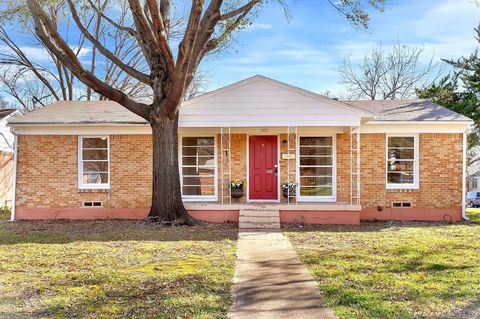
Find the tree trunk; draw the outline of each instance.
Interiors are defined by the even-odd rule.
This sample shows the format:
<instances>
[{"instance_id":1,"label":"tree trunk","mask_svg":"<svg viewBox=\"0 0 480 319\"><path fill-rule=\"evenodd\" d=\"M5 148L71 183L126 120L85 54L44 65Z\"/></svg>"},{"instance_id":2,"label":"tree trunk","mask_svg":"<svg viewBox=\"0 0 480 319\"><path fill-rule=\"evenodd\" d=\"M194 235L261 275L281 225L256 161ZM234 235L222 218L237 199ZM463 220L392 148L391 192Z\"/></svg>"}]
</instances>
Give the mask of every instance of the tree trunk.
<instances>
[{"instance_id":1,"label":"tree trunk","mask_svg":"<svg viewBox=\"0 0 480 319\"><path fill-rule=\"evenodd\" d=\"M153 152L153 167L152 206L148 218L159 223L175 225L194 225L196 222L188 213L183 204L181 196L180 176L178 162L178 112L173 118L164 115L155 116L155 119L151 120Z\"/></svg>"}]
</instances>

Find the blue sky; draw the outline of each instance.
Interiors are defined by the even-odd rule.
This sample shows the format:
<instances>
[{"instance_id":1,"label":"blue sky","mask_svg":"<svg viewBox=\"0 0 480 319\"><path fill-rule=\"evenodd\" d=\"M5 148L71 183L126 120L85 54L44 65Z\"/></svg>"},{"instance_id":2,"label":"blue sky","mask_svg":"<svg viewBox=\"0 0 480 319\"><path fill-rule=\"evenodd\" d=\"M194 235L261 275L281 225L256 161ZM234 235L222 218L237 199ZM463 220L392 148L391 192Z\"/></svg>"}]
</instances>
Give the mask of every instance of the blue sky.
<instances>
[{"instance_id":1,"label":"blue sky","mask_svg":"<svg viewBox=\"0 0 480 319\"><path fill-rule=\"evenodd\" d=\"M425 48L424 58L428 61L433 55L436 60L443 58L454 58L472 53L477 45L473 29L480 21L480 9L469 0L394 0L384 13L371 12L371 30L367 31L355 29L325 1L315 0L296 0L290 5L291 19L288 23L281 9L274 3L265 8L250 28L239 33L234 49L204 61L202 68L209 76L209 89L214 89L256 74L264 75L317 92L330 91L334 93L344 92L336 70L345 56L351 54L352 60L360 59L376 45L380 44L387 49L397 40L401 43Z\"/></svg>"}]
</instances>

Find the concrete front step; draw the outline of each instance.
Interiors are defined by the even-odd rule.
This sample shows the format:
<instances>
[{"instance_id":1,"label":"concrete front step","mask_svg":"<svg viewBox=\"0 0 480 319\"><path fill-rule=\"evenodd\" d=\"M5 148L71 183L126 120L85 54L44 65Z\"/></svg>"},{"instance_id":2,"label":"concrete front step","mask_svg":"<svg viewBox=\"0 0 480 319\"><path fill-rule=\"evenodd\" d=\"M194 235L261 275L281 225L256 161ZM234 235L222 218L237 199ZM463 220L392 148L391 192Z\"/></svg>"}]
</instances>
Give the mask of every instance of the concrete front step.
<instances>
[{"instance_id":1,"label":"concrete front step","mask_svg":"<svg viewBox=\"0 0 480 319\"><path fill-rule=\"evenodd\" d=\"M271 216L275 216L275 217L279 216L279 210L243 210L243 209L239 211L239 216L255 216L262 217Z\"/></svg>"},{"instance_id":2,"label":"concrete front step","mask_svg":"<svg viewBox=\"0 0 480 319\"><path fill-rule=\"evenodd\" d=\"M279 211L265 210L266 211L258 210L240 210L239 215L239 229L280 229L280 224Z\"/></svg>"},{"instance_id":3,"label":"concrete front step","mask_svg":"<svg viewBox=\"0 0 480 319\"><path fill-rule=\"evenodd\" d=\"M240 216L239 218L239 222L279 222L279 217L277 216L269 216L265 217L259 216Z\"/></svg>"},{"instance_id":4,"label":"concrete front step","mask_svg":"<svg viewBox=\"0 0 480 319\"><path fill-rule=\"evenodd\" d=\"M239 228L242 229L280 229L280 223L267 223L249 222L242 222L244 223L239 223Z\"/></svg>"}]
</instances>

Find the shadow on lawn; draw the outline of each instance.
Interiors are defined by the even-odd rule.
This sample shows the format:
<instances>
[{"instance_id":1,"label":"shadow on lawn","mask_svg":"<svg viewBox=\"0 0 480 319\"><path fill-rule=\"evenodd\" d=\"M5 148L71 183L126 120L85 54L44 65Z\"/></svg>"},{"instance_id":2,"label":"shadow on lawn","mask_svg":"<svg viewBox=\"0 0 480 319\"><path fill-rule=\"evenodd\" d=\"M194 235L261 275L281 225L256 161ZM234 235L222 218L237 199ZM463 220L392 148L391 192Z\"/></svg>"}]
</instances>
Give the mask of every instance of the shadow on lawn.
<instances>
[{"instance_id":1,"label":"shadow on lawn","mask_svg":"<svg viewBox=\"0 0 480 319\"><path fill-rule=\"evenodd\" d=\"M57 244L79 241L105 242L112 241L159 241L163 242L172 241L208 241L237 240L238 232L236 225L230 224L206 224L201 226L189 227L164 227L153 225L145 225L139 221L115 220L77 221L59 220L54 221L32 221L0 222L0 245L8 245L22 243Z\"/></svg>"},{"instance_id":2,"label":"shadow on lawn","mask_svg":"<svg viewBox=\"0 0 480 319\"><path fill-rule=\"evenodd\" d=\"M384 222L386 221L364 222L362 221L360 225L316 225L308 224L306 225L294 224L282 226L282 231L293 232L317 231L332 232L346 232L344 233L353 232L376 232L384 230L404 227L419 228L433 227L437 228L442 227L453 227L457 226L478 227L480 223L472 222L444 223L446 222L427 222L393 221Z\"/></svg>"},{"instance_id":3,"label":"shadow on lawn","mask_svg":"<svg viewBox=\"0 0 480 319\"><path fill-rule=\"evenodd\" d=\"M231 284L227 282L213 282L209 276L201 275L179 275L172 278L166 278L160 274L154 274L146 278L137 278L134 273L130 276L119 276L116 272L107 276L103 274L77 274L68 275L61 284L61 288L58 288L59 284L55 285L56 289L47 288L40 294L33 288L20 293L19 298L26 301L27 306L32 301L28 309L15 309L0 311L0 318L98 318L189 318L197 315L205 315L205 317L222 317L227 311L230 304L230 293ZM211 296L217 297L214 303L210 300ZM88 276L88 283L84 282Z\"/></svg>"}]
</instances>

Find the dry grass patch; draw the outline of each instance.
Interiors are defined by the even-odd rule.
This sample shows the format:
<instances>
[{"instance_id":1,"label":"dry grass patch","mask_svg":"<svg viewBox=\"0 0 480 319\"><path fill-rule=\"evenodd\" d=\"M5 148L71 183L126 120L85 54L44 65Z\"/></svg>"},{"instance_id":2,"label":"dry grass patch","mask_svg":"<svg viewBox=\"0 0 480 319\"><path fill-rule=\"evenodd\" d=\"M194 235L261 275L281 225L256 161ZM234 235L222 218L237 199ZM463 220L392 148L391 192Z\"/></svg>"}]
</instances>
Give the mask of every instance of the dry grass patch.
<instances>
[{"instance_id":1,"label":"dry grass patch","mask_svg":"<svg viewBox=\"0 0 480 319\"><path fill-rule=\"evenodd\" d=\"M144 226L132 221L89 221L81 222L55 221L51 222L0 222L0 318L199 318L225 318L230 302L230 288L234 270L237 230L234 226L212 225L197 227L162 228L157 226Z\"/></svg>"},{"instance_id":2,"label":"dry grass patch","mask_svg":"<svg viewBox=\"0 0 480 319\"><path fill-rule=\"evenodd\" d=\"M401 224L390 226L384 223L368 223L358 226L322 226L300 230L286 229L285 233L290 239L301 259L317 280L327 305L332 308L340 318L475 318L480 317L480 224L466 223L453 225L421 223Z\"/></svg>"}]
</instances>

